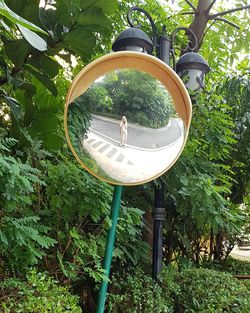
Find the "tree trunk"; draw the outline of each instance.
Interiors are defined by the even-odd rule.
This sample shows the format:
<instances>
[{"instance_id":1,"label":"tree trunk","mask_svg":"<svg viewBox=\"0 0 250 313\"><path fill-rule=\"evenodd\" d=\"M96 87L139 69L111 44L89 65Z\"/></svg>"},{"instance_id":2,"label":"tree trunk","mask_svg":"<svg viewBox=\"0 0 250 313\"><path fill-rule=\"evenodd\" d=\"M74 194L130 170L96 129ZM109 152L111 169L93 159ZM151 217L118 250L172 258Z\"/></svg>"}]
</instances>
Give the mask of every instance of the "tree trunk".
<instances>
[{"instance_id":1,"label":"tree trunk","mask_svg":"<svg viewBox=\"0 0 250 313\"><path fill-rule=\"evenodd\" d=\"M214 260L222 261L220 260L222 260L223 252L224 254L223 238L224 240L223 232L220 230L216 235L216 243L214 249Z\"/></svg>"},{"instance_id":2,"label":"tree trunk","mask_svg":"<svg viewBox=\"0 0 250 313\"><path fill-rule=\"evenodd\" d=\"M211 5L213 1L211 0L199 0L197 7L197 12L195 13L194 18L192 22L189 27L195 34L197 38L198 42L198 51L202 44L203 37L206 29L209 18L209 13L211 9L210 5Z\"/></svg>"},{"instance_id":3,"label":"tree trunk","mask_svg":"<svg viewBox=\"0 0 250 313\"><path fill-rule=\"evenodd\" d=\"M213 229L211 226L210 239L209 246L210 244L209 253L209 261L211 261L214 254L214 234Z\"/></svg>"}]
</instances>

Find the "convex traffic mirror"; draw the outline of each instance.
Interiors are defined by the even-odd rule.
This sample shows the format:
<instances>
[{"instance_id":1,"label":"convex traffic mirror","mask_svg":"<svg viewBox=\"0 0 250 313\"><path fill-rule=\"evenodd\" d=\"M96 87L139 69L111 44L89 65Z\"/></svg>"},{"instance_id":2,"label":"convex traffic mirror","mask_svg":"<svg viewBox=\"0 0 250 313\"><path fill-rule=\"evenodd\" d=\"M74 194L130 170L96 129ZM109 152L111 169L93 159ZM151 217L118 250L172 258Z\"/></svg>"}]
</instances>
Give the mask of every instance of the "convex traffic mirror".
<instances>
[{"instance_id":1,"label":"convex traffic mirror","mask_svg":"<svg viewBox=\"0 0 250 313\"><path fill-rule=\"evenodd\" d=\"M166 64L154 57L146 54L126 51L113 53L100 58L86 66L78 75L73 82L68 94L65 109L65 129L67 141L72 152L81 166L95 176L111 184L124 185L138 185L157 178L169 169L179 157L187 139L191 118L191 101L184 85L176 73Z\"/></svg>"}]
</instances>

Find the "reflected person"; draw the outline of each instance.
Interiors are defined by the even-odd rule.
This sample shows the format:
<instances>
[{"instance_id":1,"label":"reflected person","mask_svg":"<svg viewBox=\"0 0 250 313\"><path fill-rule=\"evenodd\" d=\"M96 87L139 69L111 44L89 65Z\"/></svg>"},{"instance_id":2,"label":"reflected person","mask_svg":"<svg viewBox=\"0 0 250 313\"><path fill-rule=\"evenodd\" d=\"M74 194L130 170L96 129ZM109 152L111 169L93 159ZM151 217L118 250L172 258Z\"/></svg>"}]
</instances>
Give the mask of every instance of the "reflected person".
<instances>
[{"instance_id":1,"label":"reflected person","mask_svg":"<svg viewBox=\"0 0 250 313\"><path fill-rule=\"evenodd\" d=\"M123 146L126 146L127 136L127 121L126 116L122 116L122 118L120 122L120 128L121 144L119 145Z\"/></svg>"}]
</instances>

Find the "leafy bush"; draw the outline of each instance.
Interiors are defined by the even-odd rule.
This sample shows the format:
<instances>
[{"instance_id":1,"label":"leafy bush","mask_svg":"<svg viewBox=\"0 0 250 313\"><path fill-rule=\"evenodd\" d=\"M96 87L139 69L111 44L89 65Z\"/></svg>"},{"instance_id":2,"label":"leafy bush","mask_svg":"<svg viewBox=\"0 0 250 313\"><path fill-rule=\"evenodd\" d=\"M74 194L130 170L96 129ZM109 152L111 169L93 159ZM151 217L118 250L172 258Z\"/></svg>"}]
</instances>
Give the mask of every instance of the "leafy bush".
<instances>
[{"instance_id":1,"label":"leafy bush","mask_svg":"<svg viewBox=\"0 0 250 313\"><path fill-rule=\"evenodd\" d=\"M243 280L241 281L242 283L248 290L250 293L250 280Z\"/></svg>"},{"instance_id":2,"label":"leafy bush","mask_svg":"<svg viewBox=\"0 0 250 313\"><path fill-rule=\"evenodd\" d=\"M81 150L81 145L82 140L87 133L89 129L91 122L91 115L87 106L83 105L79 97L73 102L69 105L68 110L68 130L70 139L73 146L77 153L79 154Z\"/></svg>"},{"instance_id":3,"label":"leafy bush","mask_svg":"<svg viewBox=\"0 0 250 313\"><path fill-rule=\"evenodd\" d=\"M173 307L173 301L165 289L163 289L140 269L136 269L134 272L128 271L120 277L117 276L113 277L108 299L107 308L107 313L150 313L154 312L163 313L169 313L174 312ZM169 281L170 283L169 288L179 288L173 281Z\"/></svg>"},{"instance_id":4,"label":"leafy bush","mask_svg":"<svg viewBox=\"0 0 250 313\"><path fill-rule=\"evenodd\" d=\"M103 272L101 263L106 240L102 234L103 228L108 225L109 220L108 216L112 197L112 189L106 184L101 184L89 175L73 162L67 161L55 165L51 163L48 166L48 175L46 180L47 186L46 190L47 222L54 231L54 235L57 239L58 244L55 251L51 254L50 259L53 265L53 271L56 263L58 267L58 271L68 278L75 280L82 279L87 272L90 276L102 277ZM101 226L96 229L97 224ZM83 273L81 278L79 272Z\"/></svg>"},{"instance_id":5,"label":"leafy bush","mask_svg":"<svg viewBox=\"0 0 250 313\"><path fill-rule=\"evenodd\" d=\"M216 262L204 263L204 267L221 271L227 272L233 275L250 275L250 262L246 261L244 261L232 258L233 257L228 257L225 261L218 263L220 262Z\"/></svg>"},{"instance_id":6,"label":"leafy bush","mask_svg":"<svg viewBox=\"0 0 250 313\"><path fill-rule=\"evenodd\" d=\"M37 273L33 269L27 276L27 281L21 281L13 279L9 279L0 284L0 299L2 312L7 313L17 312L30 313L46 313L50 312L57 313L71 312L76 313L81 313L82 311L78 304L78 298L70 293L67 287L60 286L50 277L43 273Z\"/></svg>"},{"instance_id":7,"label":"leafy bush","mask_svg":"<svg viewBox=\"0 0 250 313\"><path fill-rule=\"evenodd\" d=\"M250 262L246 261L238 260L230 257L221 265L223 266L223 270L228 272L234 275L250 275Z\"/></svg>"},{"instance_id":8,"label":"leafy bush","mask_svg":"<svg viewBox=\"0 0 250 313\"><path fill-rule=\"evenodd\" d=\"M135 114L134 118L135 122L141 125L146 126L150 126L150 121L147 116L144 112L139 112Z\"/></svg>"},{"instance_id":9,"label":"leafy bush","mask_svg":"<svg viewBox=\"0 0 250 313\"><path fill-rule=\"evenodd\" d=\"M250 291L239 281L229 274L207 269L199 268L201 269L189 269L185 270L179 274L176 274L175 280L180 287L180 293L175 295L176 303L176 307L179 312L191 313L192 312L208 313L233 312L248 313L250 310Z\"/></svg>"},{"instance_id":10,"label":"leafy bush","mask_svg":"<svg viewBox=\"0 0 250 313\"><path fill-rule=\"evenodd\" d=\"M83 281L88 280L97 282L101 281L104 275L102 264L106 242L107 232L111 225L110 212L110 208L112 201L112 189L110 185L102 183L94 178L84 171L73 162L68 160L55 165L51 163L48 164L48 175L46 181L47 186L46 188L44 201L47 208L45 217L46 223L53 229L52 236L57 239L58 244L53 248L54 250L47 258L47 264L50 263L53 273L56 265L57 272L61 279L64 277L73 281ZM141 239L141 232L143 227L142 218L144 212L138 209L126 207L122 204L119 221L117 228L117 238L113 261L122 264L131 263L135 264L142 261L143 257L147 255L147 246Z\"/></svg>"},{"instance_id":11,"label":"leafy bush","mask_svg":"<svg viewBox=\"0 0 250 313\"><path fill-rule=\"evenodd\" d=\"M115 276L112 280L107 308L107 313L141 313L153 312L204 313L212 313L231 312L248 313L250 310L250 285L249 281L241 282L229 274L207 269L199 268L186 269L179 273L169 268L163 271L160 277L158 285L148 276L141 270L136 270L134 273L124 274L121 277Z\"/></svg>"},{"instance_id":12,"label":"leafy bush","mask_svg":"<svg viewBox=\"0 0 250 313\"><path fill-rule=\"evenodd\" d=\"M44 250L54 245L56 241L46 235L51 228L41 223L37 212L32 212L32 203L35 204L36 198L35 189L44 184L40 179L41 173L40 171L23 162L18 158L11 157L11 148L16 144L16 140L10 138L6 138L0 144L0 208L1 212L0 221L1 226L0 233L0 258L6 261L4 265L10 269L21 270L33 264L37 264L44 254Z\"/></svg>"},{"instance_id":13,"label":"leafy bush","mask_svg":"<svg viewBox=\"0 0 250 313\"><path fill-rule=\"evenodd\" d=\"M134 266L145 264L145 266L148 261L149 251L149 245L141 239L143 226L146 226L142 220L144 213L142 210L135 208L127 207L122 205L119 219L117 227L117 233L116 246L114 250L114 256L117 260L121 266L131 264Z\"/></svg>"}]
</instances>

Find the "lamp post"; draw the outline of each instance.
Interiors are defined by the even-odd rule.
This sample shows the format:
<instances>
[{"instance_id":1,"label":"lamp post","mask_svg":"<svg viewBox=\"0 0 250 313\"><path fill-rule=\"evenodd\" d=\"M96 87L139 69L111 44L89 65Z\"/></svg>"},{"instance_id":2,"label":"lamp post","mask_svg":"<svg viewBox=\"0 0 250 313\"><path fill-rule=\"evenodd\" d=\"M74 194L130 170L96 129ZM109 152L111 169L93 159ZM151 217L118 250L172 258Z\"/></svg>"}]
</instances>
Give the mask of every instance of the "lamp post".
<instances>
[{"instance_id":1,"label":"lamp post","mask_svg":"<svg viewBox=\"0 0 250 313\"><path fill-rule=\"evenodd\" d=\"M184 27L179 27L175 29L171 36L161 34L157 39L157 28L152 18L146 10L135 6L130 8L127 14L128 23L130 27L119 34L112 47L112 51L134 51L151 54L156 53L157 57L170 66L170 60L172 56L173 68L183 81L187 89L194 91L197 91L204 88L204 82L205 74L211 70L207 62L201 55L196 52L198 49L198 44L197 39L194 33L191 29ZM163 226L166 214L164 206L164 186L155 188L155 201L152 213L154 222L153 243L152 277L156 280L162 268L162 264ZM176 36L180 31L184 31L189 40L187 47L182 51L183 53L176 64L174 46ZM152 30L152 36L151 40L146 33L140 29L141 25L139 23L138 19L132 19L131 14L136 11L144 14L149 20Z\"/></svg>"}]
</instances>

